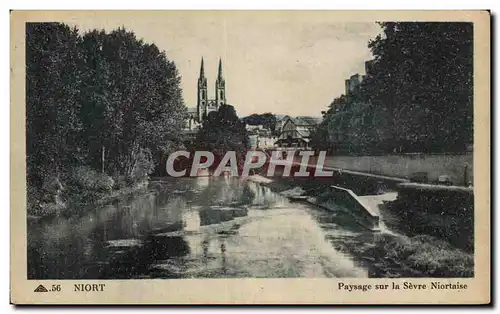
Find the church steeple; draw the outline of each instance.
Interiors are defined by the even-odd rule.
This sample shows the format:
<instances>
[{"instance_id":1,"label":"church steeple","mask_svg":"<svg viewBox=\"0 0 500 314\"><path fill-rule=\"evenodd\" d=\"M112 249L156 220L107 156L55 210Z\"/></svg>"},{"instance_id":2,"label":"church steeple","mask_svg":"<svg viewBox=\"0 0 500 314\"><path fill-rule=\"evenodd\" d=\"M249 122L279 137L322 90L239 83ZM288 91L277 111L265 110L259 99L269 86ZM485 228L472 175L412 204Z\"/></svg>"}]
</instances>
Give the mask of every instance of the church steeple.
<instances>
[{"instance_id":1,"label":"church steeple","mask_svg":"<svg viewBox=\"0 0 500 314\"><path fill-rule=\"evenodd\" d=\"M222 62L220 57L219 61L218 74L218 78L216 79L220 80L223 80L222 73Z\"/></svg>"},{"instance_id":2,"label":"church steeple","mask_svg":"<svg viewBox=\"0 0 500 314\"><path fill-rule=\"evenodd\" d=\"M218 108L222 105L226 104L225 85L225 81L222 74L222 62L220 58L219 60L218 75L215 86L216 90L216 103Z\"/></svg>"},{"instance_id":3,"label":"church steeple","mask_svg":"<svg viewBox=\"0 0 500 314\"><path fill-rule=\"evenodd\" d=\"M198 80L198 84L197 89L198 87L197 100L197 109L198 121L202 121L201 120L204 114L206 114L206 107L208 102L207 97L208 99L207 86L207 80L204 73L204 61L202 56L200 70L200 75Z\"/></svg>"},{"instance_id":4,"label":"church steeple","mask_svg":"<svg viewBox=\"0 0 500 314\"><path fill-rule=\"evenodd\" d=\"M204 77L204 61L202 56L201 61L200 74L200 78Z\"/></svg>"}]
</instances>

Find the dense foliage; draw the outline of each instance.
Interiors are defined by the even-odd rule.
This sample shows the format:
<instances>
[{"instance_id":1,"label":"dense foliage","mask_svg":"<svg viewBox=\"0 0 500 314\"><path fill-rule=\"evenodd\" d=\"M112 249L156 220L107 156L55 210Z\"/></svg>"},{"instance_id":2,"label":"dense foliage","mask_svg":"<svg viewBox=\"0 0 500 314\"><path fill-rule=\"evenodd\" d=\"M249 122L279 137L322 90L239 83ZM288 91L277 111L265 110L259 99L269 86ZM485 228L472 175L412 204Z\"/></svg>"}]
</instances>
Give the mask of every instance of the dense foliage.
<instances>
[{"instance_id":1,"label":"dense foliage","mask_svg":"<svg viewBox=\"0 0 500 314\"><path fill-rule=\"evenodd\" d=\"M380 23L383 33L370 42L368 46L374 55L370 70L359 87L348 95L343 95L335 99L324 116L324 120L317 132L313 136L312 143L318 148L346 154L374 154L420 152L455 152L464 151L472 142L473 128L473 29L470 23L416 22Z\"/></svg>"},{"instance_id":2,"label":"dense foliage","mask_svg":"<svg viewBox=\"0 0 500 314\"><path fill-rule=\"evenodd\" d=\"M265 128L270 130L273 132L275 131L276 125L277 120L275 115L271 113L265 113L263 114L253 114L249 116L242 118L243 122L249 125L261 125Z\"/></svg>"},{"instance_id":3,"label":"dense foliage","mask_svg":"<svg viewBox=\"0 0 500 314\"><path fill-rule=\"evenodd\" d=\"M76 170L103 171L114 178L122 178L129 183L143 180L164 155L174 150L181 141L181 134L185 112L180 85L180 77L175 65L153 44L148 44L138 39L133 33L121 28L108 33L96 30L81 35L77 29L60 23L27 23L26 28L26 124L27 171L28 185L40 188L47 179L58 177L66 184Z\"/></svg>"},{"instance_id":4,"label":"dense foliage","mask_svg":"<svg viewBox=\"0 0 500 314\"><path fill-rule=\"evenodd\" d=\"M233 106L229 105L222 105L218 111L210 112L204 121L198 133L196 141L197 149L210 151L215 154L216 162L220 161L227 151L235 151L239 166L241 166L249 146L248 135L243 122L239 119Z\"/></svg>"}]
</instances>

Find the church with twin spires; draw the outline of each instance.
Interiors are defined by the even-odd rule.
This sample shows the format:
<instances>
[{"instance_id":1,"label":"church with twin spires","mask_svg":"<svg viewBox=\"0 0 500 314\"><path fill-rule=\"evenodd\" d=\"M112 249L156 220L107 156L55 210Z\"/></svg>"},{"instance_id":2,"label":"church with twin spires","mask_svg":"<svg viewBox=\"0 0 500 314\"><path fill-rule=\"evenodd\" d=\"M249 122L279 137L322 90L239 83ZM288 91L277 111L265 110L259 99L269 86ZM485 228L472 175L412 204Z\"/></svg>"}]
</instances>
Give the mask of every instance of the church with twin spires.
<instances>
[{"instance_id":1,"label":"church with twin spires","mask_svg":"<svg viewBox=\"0 0 500 314\"><path fill-rule=\"evenodd\" d=\"M189 117L188 126L186 126L190 129L196 128L210 112L217 111L221 106L226 104L226 95L225 82L222 71L222 62L219 58L218 73L215 83L215 99L208 99L208 87L207 80L204 69L204 61L202 57L201 62L200 72L197 84L197 104L196 108L188 108Z\"/></svg>"}]
</instances>

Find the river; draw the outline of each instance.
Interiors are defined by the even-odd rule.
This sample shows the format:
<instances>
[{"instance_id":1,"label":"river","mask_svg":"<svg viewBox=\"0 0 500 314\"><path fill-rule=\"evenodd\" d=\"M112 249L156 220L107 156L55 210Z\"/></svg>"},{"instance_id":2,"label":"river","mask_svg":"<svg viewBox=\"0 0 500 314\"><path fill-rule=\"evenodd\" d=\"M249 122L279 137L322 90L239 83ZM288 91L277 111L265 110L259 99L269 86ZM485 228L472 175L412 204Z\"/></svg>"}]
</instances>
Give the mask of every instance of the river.
<instances>
[{"instance_id":1,"label":"river","mask_svg":"<svg viewBox=\"0 0 500 314\"><path fill-rule=\"evenodd\" d=\"M28 279L115 279L166 278L278 278L301 277L315 278L328 277L366 277L377 276L370 254L362 253L372 243L377 234L361 228L347 213L327 211L305 203L291 202L286 198L257 183L240 178L220 177L195 177L197 178L164 179L151 182L147 191L124 196L105 206L81 209L81 215L68 217L61 216L28 221Z\"/></svg>"}]
</instances>

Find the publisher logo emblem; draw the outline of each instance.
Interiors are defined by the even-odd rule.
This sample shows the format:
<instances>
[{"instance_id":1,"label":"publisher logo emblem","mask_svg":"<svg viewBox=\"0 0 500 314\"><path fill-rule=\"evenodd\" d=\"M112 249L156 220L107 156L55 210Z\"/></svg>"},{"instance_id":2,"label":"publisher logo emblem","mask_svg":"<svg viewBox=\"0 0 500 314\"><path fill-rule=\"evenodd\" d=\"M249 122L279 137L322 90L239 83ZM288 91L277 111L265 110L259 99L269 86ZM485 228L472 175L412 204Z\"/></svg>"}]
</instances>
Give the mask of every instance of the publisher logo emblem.
<instances>
[{"instance_id":1,"label":"publisher logo emblem","mask_svg":"<svg viewBox=\"0 0 500 314\"><path fill-rule=\"evenodd\" d=\"M48 292L48 291L43 285L39 285L34 291L35 292Z\"/></svg>"}]
</instances>

